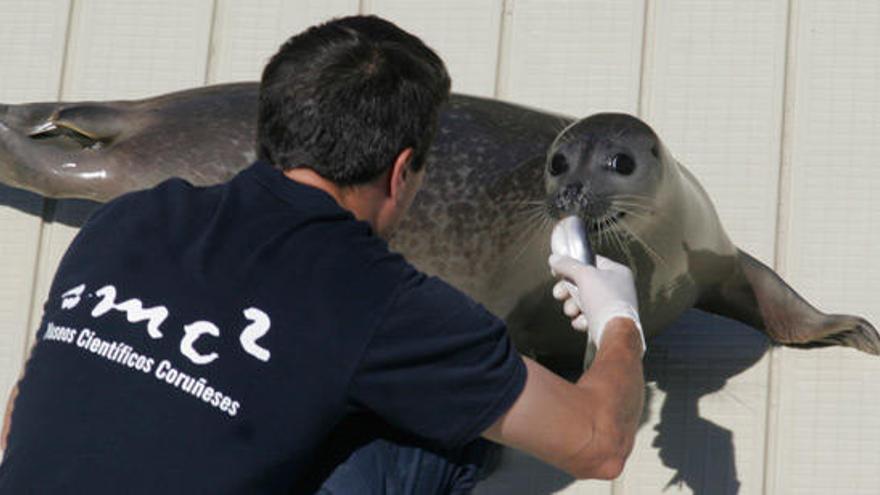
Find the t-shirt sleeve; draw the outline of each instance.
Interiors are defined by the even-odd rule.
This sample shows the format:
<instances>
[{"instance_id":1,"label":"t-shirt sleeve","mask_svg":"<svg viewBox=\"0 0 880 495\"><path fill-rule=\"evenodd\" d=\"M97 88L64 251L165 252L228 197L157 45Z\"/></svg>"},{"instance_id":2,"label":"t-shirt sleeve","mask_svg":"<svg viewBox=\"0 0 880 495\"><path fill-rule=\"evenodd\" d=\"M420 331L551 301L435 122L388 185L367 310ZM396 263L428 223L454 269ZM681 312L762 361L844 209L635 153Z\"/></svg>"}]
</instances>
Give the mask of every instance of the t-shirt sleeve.
<instances>
[{"instance_id":1,"label":"t-shirt sleeve","mask_svg":"<svg viewBox=\"0 0 880 495\"><path fill-rule=\"evenodd\" d=\"M350 396L356 405L370 410L395 427L447 448L459 447L477 437L510 408L524 387L526 374L524 362L510 341L504 323L470 298L436 277L428 277L410 268L387 313L365 349L360 364L351 381Z\"/></svg>"}]
</instances>

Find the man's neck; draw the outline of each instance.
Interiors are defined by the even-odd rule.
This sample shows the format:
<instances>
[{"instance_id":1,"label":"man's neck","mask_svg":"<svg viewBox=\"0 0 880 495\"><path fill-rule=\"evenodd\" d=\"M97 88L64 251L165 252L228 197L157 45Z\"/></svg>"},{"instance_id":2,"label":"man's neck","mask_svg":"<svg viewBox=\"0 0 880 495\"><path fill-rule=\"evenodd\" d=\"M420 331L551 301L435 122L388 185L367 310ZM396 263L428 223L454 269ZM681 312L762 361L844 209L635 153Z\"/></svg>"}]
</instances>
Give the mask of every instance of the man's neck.
<instances>
[{"instance_id":1,"label":"man's neck","mask_svg":"<svg viewBox=\"0 0 880 495\"><path fill-rule=\"evenodd\" d=\"M322 190L335 199L340 206L353 213L358 220L362 220L374 225L378 214L378 203L375 197L382 195L382 191L368 184L363 186L341 186L321 176L313 170L305 167L286 169L283 174L290 180Z\"/></svg>"}]
</instances>

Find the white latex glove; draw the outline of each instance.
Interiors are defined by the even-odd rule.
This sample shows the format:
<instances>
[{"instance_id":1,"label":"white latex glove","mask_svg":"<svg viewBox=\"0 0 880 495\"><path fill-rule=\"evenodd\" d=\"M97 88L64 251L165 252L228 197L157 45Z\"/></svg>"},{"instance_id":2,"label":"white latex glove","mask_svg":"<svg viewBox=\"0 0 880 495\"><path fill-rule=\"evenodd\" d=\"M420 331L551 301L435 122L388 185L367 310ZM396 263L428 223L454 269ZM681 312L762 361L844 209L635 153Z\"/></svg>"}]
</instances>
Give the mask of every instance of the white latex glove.
<instances>
[{"instance_id":1,"label":"white latex glove","mask_svg":"<svg viewBox=\"0 0 880 495\"><path fill-rule=\"evenodd\" d=\"M563 302L563 311L572 321L572 325L575 329L588 332L598 349L606 325L612 318L621 317L631 319L638 328L642 342L643 353L647 349L638 313L638 305L633 276L628 267L601 256L596 255L596 267L584 264L568 256L553 254L548 261L554 276L564 278L553 287L553 297ZM574 284L578 291L570 290L570 284Z\"/></svg>"}]
</instances>

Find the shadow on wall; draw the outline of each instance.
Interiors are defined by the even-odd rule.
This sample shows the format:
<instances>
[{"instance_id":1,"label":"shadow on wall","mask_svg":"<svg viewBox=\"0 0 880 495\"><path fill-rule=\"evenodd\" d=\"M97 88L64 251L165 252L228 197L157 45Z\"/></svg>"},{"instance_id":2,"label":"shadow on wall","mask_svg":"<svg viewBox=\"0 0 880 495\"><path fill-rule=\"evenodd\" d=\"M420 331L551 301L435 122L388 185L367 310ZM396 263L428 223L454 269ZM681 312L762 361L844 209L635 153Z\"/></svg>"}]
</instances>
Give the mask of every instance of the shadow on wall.
<instances>
[{"instance_id":1,"label":"shadow on wall","mask_svg":"<svg viewBox=\"0 0 880 495\"><path fill-rule=\"evenodd\" d=\"M654 340L646 358L646 379L666 394L655 429L656 435L651 445L659 449L658 453L663 465L677 472L665 487L684 483L696 494L739 494L740 481L737 474L733 432L700 416L698 404L701 397L722 389L728 380L754 365L770 347L770 341L762 334L741 323L696 310L690 310L676 325ZM755 410L746 403L745 408Z\"/></svg>"},{"instance_id":2,"label":"shadow on wall","mask_svg":"<svg viewBox=\"0 0 880 495\"><path fill-rule=\"evenodd\" d=\"M31 192L13 188L0 184L0 207L10 207L31 216L44 219L43 221L59 223L68 226L79 228L88 218L93 211L99 207L101 203L80 199L52 200Z\"/></svg>"},{"instance_id":3,"label":"shadow on wall","mask_svg":"<svg viewBox=\"0 0 880 495\"><path fill-rule=\"evenodd\" d=\"M731 430L699 416L699 402L702 397L722 389L729 379L754 365L769 350L770 342L766 337L744 324L696 310L689 310L678 322L648 343L649 349L645 359L646 380L649 384L646 397L646 411L656 410L656 401L663 400L658 418L644 417L638 436L654 435L650 445L656 449L660 464L676 472L664 485L644 486L647 473L638 473L633 470L651 468L643 463L633 467L634 455L628 470L627 490L634 493L689 492L699 495L739 494L741 482L736 469L736 454L734 434ZM575 482L571 477L523 454L506 449L499 469L480 485L476 491L477 495L511 494L548 494L557 492ZM656 397L650 392L655 388L665 393L665 398ZM754 410L749 403L744 408Z\"/></svg>"},{"instance_id":4,"label":"shadow on wall","mask_svg":"<svg viewBox=\"0 0 880 495\"><path fill-rule=\"evenodd\" d=\"M723 389L728 379L749 368L760 359L770 346L769 341L761 334L738 322L691 309L677 323L649 342L649 349L645 359L646 380L666 395L657 420L648 417L643 420L654 425L653 431L643 425L638 435L655 435L651 445L658 450L659 462L676 473L664 486L644 487L656 493L676 485L684 485L697 495L734 494L739 492L740 482L737 472L733 431L699 416L700 397ZM549 494L560 490L575 482L572 478L525 455L505 449L500 468L477 488L476 494ZM83 200L44 200L41 196L0 185L0 204L46 220L78 228L99 204ZM653 410L652 401L661 400L651 395L649 386L645 410Z\"/></svg>"},{"instance_id":5,"label":"shadow on wall","mask_svg":"<svg viewBox=\"0 0 880 495\"><path fill-rule=\"evenodd\" d=\"M0 183L0 207L8 207L38 218L43 217L44 211L44 199L42 196L22 190L9 187Z\"/></svg>"}]
</instances>

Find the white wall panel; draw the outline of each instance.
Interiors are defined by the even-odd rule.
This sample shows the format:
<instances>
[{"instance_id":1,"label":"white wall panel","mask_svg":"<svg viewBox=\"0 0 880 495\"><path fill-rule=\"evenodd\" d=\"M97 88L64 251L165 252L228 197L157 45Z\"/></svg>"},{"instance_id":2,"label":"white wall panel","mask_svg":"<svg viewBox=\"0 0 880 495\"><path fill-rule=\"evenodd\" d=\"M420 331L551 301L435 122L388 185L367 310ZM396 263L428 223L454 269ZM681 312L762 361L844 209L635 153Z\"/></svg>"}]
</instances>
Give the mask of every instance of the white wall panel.
<instances>
[{"instance_id":1,"label":"white wall panel","mask_svg":"<svg viewBox=\"0 0 880 495\"><path fill-rule=\"evenodd\" d=\"M502 0L485 0L476 2L471 0L447 0L441 3L434 0L365 0L365 12L388 18L404 29L417 35L429 46L436 50L445 63L452 78L453 91L477 95L490 96L494 95L502 12Z\"/></svg>"},{"instance_id":2,"label":"white wall panel","mask_svg":"<svg viewBox=\"0 0 880 495\"><path fill-rule=\"evenodd\" d=\"M17 379L25 357L28 336L33 329L29 324L32 290L40 243L41 217L45 201L36 195L0 185L0 408L4 409L8 392ZM0 103L15 103L36 100L54 100L58 95L70 6L68 1L18 1L8 0L0 3L0 65L3 75L0 79Z\"/></svg>"},{"instance_id":3,"label":"white wall panel","mask_svg":"<svg viewBox=\"0 0 880 495\"><path fill-rule=\"evenodd\" d=\"M358 14L359 0L218 0L212 47L212 58L208 82L213 83L237 81L259 80L263 67L271 56L286 39L310 26L335 17Z\"/></svg>"},{"instance_id":4,"label":"white wall panel","mask_svg":"<svg viewBox=\"0 0 880 495\"><path fill-rule=\"evenodd\" d=\"M3 48L0 52L0 67L2 67L2 81L0 81L0 100L4 103L21 102L56 98L59 90L59 80L62 69L70 7L69 0L4 0L0 5L0 44Z\"/></svg>"},{"instance_id":5,"label":"white wall panel","mask_svg":"<svg viewBox=\"0 0 880 495\"><path fill-rule=\"evenodd\" d=\"M727 231L735 243L767 263L773 264L785 56L787 2L783 0L678 0L652 2L650 21L654 35L648 42L647 70L644 86L643 116L657 131L673 154L697 176L715 203Z\"/></svg>"},{"instance_id":6,"label":"white wall panel","mask_svg":"<svg viewBox=\"0 0 880 495\"><path fill-rule=\"evenodd\" d=\"M789 195L785 210L783 265L792 283L823 310L860 314L880 325L880 265L875 261L880 253L880 170L877 165L880 154L880 94L880 5L876 2L828 0L804 0L794 2L792 49L793 70L789 93ZM768 479L768 493L876 493L880 484L880 405L876 392L880 374L880 358L841 349L798 351L786 349L780 356L780 405L775 418L779 430L774 452L774 476Z\"/></svg>"},{"instance_id":7,"label":"white wall panel","mask_svg":"<svg viewBox=\"0 0 880 495\"><path fill-rule=\"evenodd\" d=\"M151 0L89 0L75 2L68 51L68 60L64 83L64 98L73 100L90 99L135 98L203 84L205 79L213 9L213 0Z\"/></svg>"},{"instance_id":8,"label":"white wall panel","mask_svg":"<svg viewBox=\"0 0 880 495\"><path fill-rule=\"evenodd\" d=\"M503 58L498 97L580 118L601 111L620 111L635 114L638 106L645 0L627 0L612 2L600 0L577 1L567 0L517 0L510 4L507 43L502 50Z\"/></svg>"}]
</instances>

